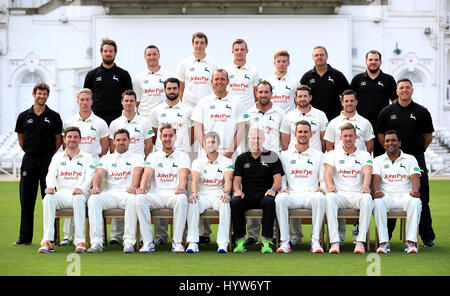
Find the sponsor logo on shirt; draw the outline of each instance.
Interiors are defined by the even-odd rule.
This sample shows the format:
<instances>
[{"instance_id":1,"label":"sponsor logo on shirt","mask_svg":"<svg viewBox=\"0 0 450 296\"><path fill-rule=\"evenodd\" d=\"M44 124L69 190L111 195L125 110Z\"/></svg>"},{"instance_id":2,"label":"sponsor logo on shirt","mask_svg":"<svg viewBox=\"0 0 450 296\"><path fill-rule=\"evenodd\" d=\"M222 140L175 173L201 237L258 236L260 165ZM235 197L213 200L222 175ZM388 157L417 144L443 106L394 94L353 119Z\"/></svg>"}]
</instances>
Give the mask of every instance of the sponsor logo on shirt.
<instances>
[{"instance_id":1,"label":"sponsor logo on shirt","mask_svg":"<svg viewBox=\"0 0 450 296\"><path fill-rule=\"evenodd\" d=\"M170 183L175 182L175 181L178 176L178 174L176 173L168 173L170 174L164 173L158 173L157 176L160 182L165 183Z\"/></svg>"},{"instance_id":2,"label":"sponsor logo on shirt","mask_svg":"<svg viewBox=\"0 0 450 296\"><path fill-rule=\"evenodd\" d=\"M407 175L398 173L399 174L384 174L383 178L384 178L385 181L392 183L403 182L407 177Z\"/></svg>"},{"instance_id":3,"label":"sponsor logo on shirt","mask_svg":"<svg viewBox=\"0 0 450 296\"><path fill-rule=\"evenodd\" d=\"M205 83L209 82L209 78L204 76L191 76L190 78L190 82L193 82L195 84L207 84Z\"/></svg>"},{"instance_id":4,"label":"sponsor logo on shirt","mask_svg":"<svg viewBox=\"0 0 450 296\"><path fill-rule=\"evenodd\" d=\"M229 86L233 91L244 91L250 87L248 84L242 83L230 83Z\"/></svg>"},{"instance_id":5,"label":"sponsor logo on shirt","mask_svg":"<svg viewBox=\"0 0 450 296\"><path fill-rule=\"evenodd\" d=\"M92 144L96 141L96 137L88 136L84 137L81 138L81 143L79 144L88 144L86 145Z\"/></svg>"},{"instance_id":6,"label":"sponsor logo on shirt","mask_svg":"<svg viewBox=\"0 0 450 296\"><path fill-rule=\"evenodd\" d=\"M149 89L144 89L144 94L152 95L156 95L158 96L165 91L163 90L165 89L157 88L147 88Z\"/></svg>"},{"instance_id":7,"label":"sponsor logo on shirt","mask_svg":"<svg viewBox=\"0 0 450 296\"><path fill-rule=\"evenodd\" d=\"M213 178L215 179L210 179L204 178L203 180L202 178L202 183L206 186L210 187L214 187L222 185L224 182L224 180L223 179Z\"/></svg>"},{"instance_id":8,"label":"sponsor logo on shirt","mask_svg":"<svg viewBox=\"0 0 450 296\"><path fill-rule=\"evenodd\" d=\"M112 172L110 175L111 178L115 180L124 180L128 178L128 176L131 176L131 172L129 171L123 171L121 172Z\"/></svg>"},{"instance_id":9,"label":"sponsor logo on shirt","mask_svg":"<svg viewBox=\"0 0 450 296\"><path fill-rule=\"evenodd\" d=\"M344 178L358 178L356 177L360 176L361 172L360 170L350 170L340 169L338 172L339 175Z\"/></svg>"},{"instance_id":10,"label":"sponsor logo on shirt","mask_svg":"<svg viewBox=\"0 0 450 296\"><path fill-rule=\"evenodd\" d=\"M272 102L275 103L287 103L291 98L291 96L289 95L273 95L272 98Z\"/></svg>"},{"instance_id":11,"label":"sponsor logo on shirt","mask_svg":"<svg viewBox=\"0 0 450 296\"><path fill-rule=\"evenodd\" d=\"M62 176L64 180L78 180L79 177L82 177L83 173L82 172L72 171L61 171L60 174L61 178Z\"/></svg>"},{"instance_id":12,"label":"sponsor logo on shirt","mask_svg":"<svg viewBox=\"0 0 450 296\"><path fill-rule=\"evenodd\" d=\"M231 119L231 115L225 114L211 114L210 117L212 119L216 122L226 122L226 121Z\"/></svg>"},{"instance_id":13,"label":"sponsor logo on shirt","mask_svg":"<svg viewBox=\"0 0 450 296\"><path fill-rule=\"evenodd\" d=\"M296 170L291 170L290 175L292 175L296 178L307 178L313 174L313 172L309 170L305 169L294 169Z\"/></svg>"}]
</instances>

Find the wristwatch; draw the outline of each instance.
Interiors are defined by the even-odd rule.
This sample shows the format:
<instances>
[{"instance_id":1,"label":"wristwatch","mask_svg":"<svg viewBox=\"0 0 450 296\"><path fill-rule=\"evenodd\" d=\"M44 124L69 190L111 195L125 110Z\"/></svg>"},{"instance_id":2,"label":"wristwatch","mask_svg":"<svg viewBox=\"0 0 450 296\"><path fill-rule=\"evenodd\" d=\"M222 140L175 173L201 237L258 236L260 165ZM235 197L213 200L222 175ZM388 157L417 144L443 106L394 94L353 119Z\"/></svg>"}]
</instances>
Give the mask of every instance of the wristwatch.
<instances>
[{"instance_id":1,"label":"wristwatch","mask_svg":"<svg viewBox=\"0 0 450 296\"><path fill-rule=\"evenodd\" d=\"M231 191L228 191L224 190L223 193L225 193L231 196Z\"/></svg>"}]
</instances>

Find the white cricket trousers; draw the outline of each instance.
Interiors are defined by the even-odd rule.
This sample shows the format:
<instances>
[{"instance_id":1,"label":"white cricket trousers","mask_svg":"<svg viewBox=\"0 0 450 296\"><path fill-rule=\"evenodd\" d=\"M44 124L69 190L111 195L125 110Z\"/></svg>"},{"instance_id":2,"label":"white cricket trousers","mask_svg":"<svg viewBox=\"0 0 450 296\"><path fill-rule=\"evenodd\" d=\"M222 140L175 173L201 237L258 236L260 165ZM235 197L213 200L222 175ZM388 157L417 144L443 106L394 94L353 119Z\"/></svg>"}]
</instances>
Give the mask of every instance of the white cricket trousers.
<instances>
[{"instance_id":1,"label":"white cricket trousers","mask_svg":"<svg viewBox=\"0 0 450 296\"><path fill-rule=\"evenodd\" d=\"M342 191L338 191L337 193L327 193L326 198L326 214L331 243L335 243L339 242L338 219L337 220L338 209L355 209L360 210L359 217L359 233L356 240L360 242L366 242L366 237L370 224L371 217L374 206L372 196L366 193Z\"/></svg>"},{"instance_id":2,"label":"white cricket trousers","mask_svg":"<svg viewBox=\"0 0 450 296\"><path fill-rule=\"evenodd\" d=\"M48 194L43 198L43 237L41 244L48 240L53 242L55 233L54 228L55 214L57 209L62 209L73 208L74 213L75 235L75 245L81 242L85 243L85 220L86 216L85 212L86 206L86 197L84 194L72 195L72 191L66 190L61 190L52 195Z\"/></svg>"},{"instance_id":3,"label":"white cricket trousers","mask_svg":"<svg viewBox=\"0 0 450 296\"><path fill-rule=\"evenodd\" d=\"M387 213L390 209L399 208L407 212L406 235L406 240L417 242L417 231L420 220L422 205L420 198L417 198L410 196L409 192L403 193L388 192L381 198L374 199L374 218L378 233L380 243L388 242L389 240L387 224Z\"/></svg>"},{"instance_id":4,"label":"white cricket trousers","mask_svg":"<svg viewBox=\"0 0 450 296\"><path fill-rule=\"evenodd\" d=\"M289 240L289 215L288 213L289 209L305 208L312 209L312 238L319 241L320 239L320 234L325 212L325 195L320 192L293 192L289 193L278 193L275 199L277 220L280 230L280 238L281 242Z\"/></svg>"},{"instance_id":5,"label":"white cricket trousers","mask_svg":"<svg viewBox=\"0 0 450 296\"><path fill-rule=\"evenodd\" d=\"M137 219L135 203L136 203L136 195L127 193L126 191L115 191L111 190L109 191L104 191L99 194L91 195L88 200L88 210L90 229L91 245L95 243L100 244L104 244L103 229L103 210L118 208L125 209L123 243L126 244L130 243L134 245L136 241L135 234L136 236Z\"/></svg>"},{"instance_id":6,"label":"white cricket trousers","mask_svg":"<svg viewBox=\"0 0 450 296\"><path fill-rule=\"evenodd\" d=\"M219 223L217 236L216 243L220 246L228 246L229 241L231 214L230 202L222 202L220 199L221 192L215 194L203 194L199 193L199 200L195 203L188 203L187 219L188 227L187 241L192 242L199 243L199 229L198 231L200 215L207 209L211 208L219 212Z\"/></svg>"},{"instance_id":7,"label":"white cricket trousers","mask_svg":"<svg viewBox=\"0 0 450 296\"><path fill-rule=\"evenodd\" d=\"M151 215L150 211L156 209L170 208L173 209L173 228L174 226L173 242L180 243L182 242L187 213L188 203L186 194L174 194L173 191L156 191L150 193L137 195L136 206L136 211L140 226L140 230L144 244L149 243L153 241L152 225L151 220Z\"/></svg>"}]
</instances>

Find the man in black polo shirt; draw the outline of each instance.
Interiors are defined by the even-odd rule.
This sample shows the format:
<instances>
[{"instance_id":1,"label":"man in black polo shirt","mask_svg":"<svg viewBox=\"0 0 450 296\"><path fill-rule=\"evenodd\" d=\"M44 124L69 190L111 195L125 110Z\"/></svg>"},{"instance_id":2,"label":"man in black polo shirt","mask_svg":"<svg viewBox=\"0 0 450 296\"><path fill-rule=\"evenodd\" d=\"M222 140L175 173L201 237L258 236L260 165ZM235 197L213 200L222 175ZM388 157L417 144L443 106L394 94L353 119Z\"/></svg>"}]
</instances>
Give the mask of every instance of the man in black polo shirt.
<instances>
[{"instance_id":1,"label":"man in black polo shirt","mask_svg":"<svg viewBox=\"0 0 450 296\"><path fill-rule=\"evenodd\" d=\"M94 114L105 120L108 125L115 119L121 116L122 112L121 96L124 91L132 88L132 79L127 71L119 67L114 63L117 52L117 46L114 40L107 39L103 39L101 44L100 51L102 58L102 64L98 67L88 72L85 78L84 88L89 88L93 93L93 102L92 109Z\"/></svg>"},{"instance_id":2,"label":"man in black polo shirt","mask_svg":"<svg viewBox=\"0 0 450 296\"><path fill-rule=\"evenodd\" d=\"M357 113L369 120L374 130L375 135L377 135L377 119L380 112L384 107L388 106L390 101L394 103L397 97L396 90L396 83L393 77L381 71L380 67L382 63L381 57L381 53L375 50L370 50L366 55L366 71L355 75L351 82L351 89L356 92L358 98ZM385 152L383 147L378 141L374 141L374 157L379 156Z\"/></svg>"},{"instance_id":3,"label":"man in black polo shirt","mask_svg":"<svg viewBox=\"0 0 450 296\"><path fill-rule=\"evenodd\" d=\"M262 147L264 142L264 133L261 129L255 128L251 128L248 135L249 151L238 156L235 163L235 167L233 183L233 198L230 203L234 237L237 241L237 245L233 252L245 252L245 232L246 234L245 213L246 210L256 208L263 209L262 226L262 245L261 252L266 253L271 253L272 249L270 243L273 236L273 226L276 215L275 208L275 197L281 186L282 176L284 173L281 163L276 153L271 151L262 151Z\"/></svg>"},{"instance_id":4,"label":"man in black polo shirt","mask_svg":"<svg viewBox=\"0 0 450 296\"><path fill-rule=\"evenodd\" d=\"M59 114L49 108L46 104L50 90L47 84L40 82L34 86L32 93L34 99L34 103L32 107L19 114L16 124L15 131L18 136L18 140L19 144L25 153L23 157L21 168L20 188L19 188L21 208L21 213L20 234L18 240L13 244L18 245L27 245L31 244L33 235L34 211L39 183L41 190L41 197L44 198L45 194L46 184L45 180L50 162L53 155L59 148L62 142L61 131L62 133L62 121Z\"/></svg>"},{"instance_id":5,"label":"man in black polo shirt","mask_svg":"<svg viewBox=\"0 0 450 296\"><path fill-rule=\"evenodd\" d=\"M397 89L398 101L384 108L380 113L378 119L378 141L384 144L384 133L388 130L395 130L399 132L402 144L401 148L403 152L414 155L417 160L422 173L420 180L420 198L422 202L422 209L419 227L419 232L424 246L429 247L434 246L433 240L436 238L432 226L431 214L429 206L429 186L427 170L424 153L427 148L432 141L432 134L434 130L430 113L426 108L412 101L413 88L412 83L409 79L400 79L397 83ZM388 222L388 230L391 235L395 225L395 218Z\"/></svg>"},{"instance_id":6,"label":"man in black polo shirt","mask_svg":"<svg viewBox=\"0 0 450 296\"><path fill-rule=\"evenodd\" d=\"M307 71L302 77L300 81L301 85L306 85L310 87L312 96L311 105L316 108L322 110L326 114L329 121L338 116L341 110L340 95L343 91L349 88L349 83L343 74L339 71L331 67L327 62L328 56L326 48L321 46L314 47L312 56L315 66L312 70Z\"/></svg>"}]
</instances>

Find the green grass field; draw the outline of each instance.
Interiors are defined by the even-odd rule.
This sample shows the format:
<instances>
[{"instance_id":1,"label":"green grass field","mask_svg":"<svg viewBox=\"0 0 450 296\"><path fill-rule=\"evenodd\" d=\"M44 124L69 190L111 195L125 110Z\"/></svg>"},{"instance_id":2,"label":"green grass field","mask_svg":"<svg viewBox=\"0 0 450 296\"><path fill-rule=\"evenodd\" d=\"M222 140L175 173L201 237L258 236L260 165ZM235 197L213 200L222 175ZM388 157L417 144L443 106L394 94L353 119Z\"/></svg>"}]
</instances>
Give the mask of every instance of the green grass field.
<instances>
[{"instance_id":1,"label":"green grass field","mask_svg":"<svg viewBox=\"0 0 450 296\"><path fill-rule=\"evenodd\" d=\"M219 276L239 276L334 275L340 276L344 275L363 276L373 269L374 264L379 262L379 271L382 276L414 275L427 276L431 275L446 276L450 275L450 231L448 214L450 210L450 181L431 180L431 208L434 229L437 235L435 248L420 248L419 254L404 254L402 243L399 239L398 225L391 241L391 254L373 256L373 244L371 252L361 255L352 254L353 246L351 239L351 225L348 226L345 244L339 255L323 254L310 254L309 249L310 225L303 225L304 238L302 246L294 248L294 252L289 254L261 254L258 247L250 247L246 254L216 254L216 244L200 247L200 254L174 254L170 252L170 244L157 247L157 251L149 254L123 254L120 247L107 247L104 253L73 255L74 247L55 247L54 254L37 254L42 234L42 204L39 197L36 205L35 218L35 233L32 245L18 247L11 244L18 238L20 211L17 182L0 182L0 223L1 227L0 246L0 275L30 276L37 275L54 275L63 276L75 270L83 276L100 275L130 275ZM373 218L370 239L374 239ZM211 238L215 240L215 232Z\"/></svg>"}]
</instances>

